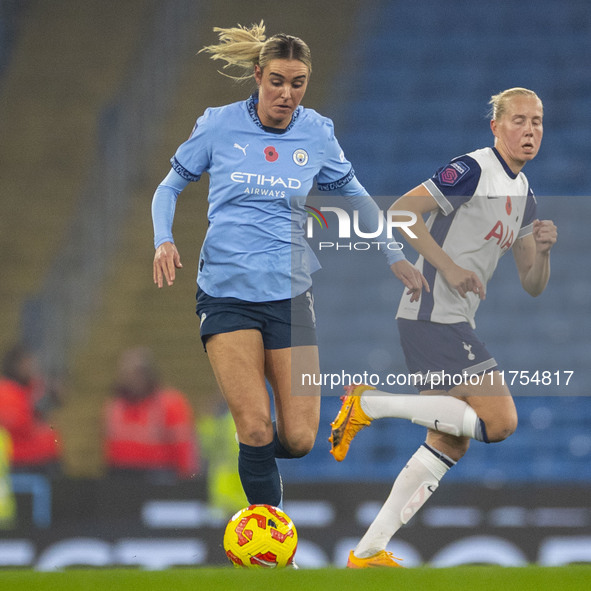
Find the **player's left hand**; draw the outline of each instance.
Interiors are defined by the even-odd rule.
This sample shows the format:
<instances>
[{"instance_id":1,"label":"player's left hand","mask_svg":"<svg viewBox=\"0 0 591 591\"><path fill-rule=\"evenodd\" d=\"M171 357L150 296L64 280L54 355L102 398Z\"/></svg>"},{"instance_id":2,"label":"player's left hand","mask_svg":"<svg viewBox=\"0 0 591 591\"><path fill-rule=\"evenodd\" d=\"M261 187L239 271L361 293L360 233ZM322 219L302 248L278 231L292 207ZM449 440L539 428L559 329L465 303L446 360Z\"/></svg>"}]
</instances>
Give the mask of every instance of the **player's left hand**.
<instances>
[{"instance_id":1,"label":"player's left hand","mask_svg":"<svg viewBox=\"0 0 591 591\"><path fill-rule=\"evenodd\" d=\"M534 220L533 225L533 236L535 241L537 253L548 254L557 240L557 229L552 220Z\"/></svg>"},{"instance_id":2,"label":"player's left hand","mask_svg":"<svg viewBox=\"0 0 591 591\"><path fill-rule=\"evenodd\" d=\"M392 264L390 267L395 276L408 288L407 295L411 295L410 302L418 301L420 297L423 288L428 292L430 292L430 288L427 281L421 272L416 267L406 260L405 259Z\"/></svg>"},{"instance_id":3,"label":"player's left hand","mask_svg":"<svg viewBox=\"0 0 591 591\"><path fill-rule=\"evenodd\" d=\"M165 280L168 286L172 286L176 277L176 269L182 269L183 266L180 260L180 256L174 243L166 241L156 249L153 264L153 280L159 289L163 287Z\"/></svg>"}]
</instances>

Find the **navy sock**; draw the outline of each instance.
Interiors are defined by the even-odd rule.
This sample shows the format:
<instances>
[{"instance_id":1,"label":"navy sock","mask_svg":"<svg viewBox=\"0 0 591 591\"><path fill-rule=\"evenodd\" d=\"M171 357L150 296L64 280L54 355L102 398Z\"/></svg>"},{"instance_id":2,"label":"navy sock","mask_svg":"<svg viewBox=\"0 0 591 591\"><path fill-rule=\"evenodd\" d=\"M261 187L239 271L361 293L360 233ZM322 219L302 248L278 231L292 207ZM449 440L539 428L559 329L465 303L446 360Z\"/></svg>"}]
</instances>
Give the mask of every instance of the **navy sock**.
<instances>
[{"instance_id":1,"label":"navy sock","mask_svg":"<svg viewBox=\"0 0 591 591\"><path fill-rule=\"evenodd\" d=\"M273 441L274 447L274 454L275 458L288 459L292 459L296 457L289 452L283 445L280 440L277 431L276 424L277 423L273 422L274 437Z\"/></svg>"},{"instance_id":2,"label":"navy sock","mask_svg":"<svg viewBox=\"0 0 591 591\"><path fill-rule=\"evenodd\" d=\"M275 458L275 444L272 442L263 446L250 446L246 444L240 443L238 464L240 477L244 491L250 504L268 504L277 507L281 501L281 481Z\"/></svg>"}]
</instances>

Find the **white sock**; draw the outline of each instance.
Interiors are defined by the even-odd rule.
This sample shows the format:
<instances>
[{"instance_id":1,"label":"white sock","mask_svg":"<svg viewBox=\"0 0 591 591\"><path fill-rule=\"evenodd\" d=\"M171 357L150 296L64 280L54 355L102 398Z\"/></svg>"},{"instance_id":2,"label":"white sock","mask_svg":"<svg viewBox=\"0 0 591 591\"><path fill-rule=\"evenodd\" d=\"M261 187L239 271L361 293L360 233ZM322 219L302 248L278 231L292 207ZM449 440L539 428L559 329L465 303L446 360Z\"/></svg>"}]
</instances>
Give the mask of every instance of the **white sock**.
<instances>
[{"instance_id":1,"label":"white sock","mask_svg":"<svg viewBox=\"0 0 591 591\"><path fill-rule=\"evenodd\" d=\"M470 405L463 401L448 395L408 395L388 394L383 392L370 390L363 393L360 398L361 408L370 418L375 419L390 417L407 419L417 424L455 436L466 436L481 441L488 442L484 424Z\"/></svg>"},{"instance_id":2,"label":"white sock","mask_svg":"<svg viewBox=\"0 0 591 591\"><path fill-rule=\"evenodd\" d=\"M383 505L375 519L355 549L354 554L359 558L367 558L385 549L392 536L402 525L406 524L423 505L437 488L440 480L455 462L448 457L424 443L410 459L395 481L389 496Z\"/></svg>"}]
</instances>

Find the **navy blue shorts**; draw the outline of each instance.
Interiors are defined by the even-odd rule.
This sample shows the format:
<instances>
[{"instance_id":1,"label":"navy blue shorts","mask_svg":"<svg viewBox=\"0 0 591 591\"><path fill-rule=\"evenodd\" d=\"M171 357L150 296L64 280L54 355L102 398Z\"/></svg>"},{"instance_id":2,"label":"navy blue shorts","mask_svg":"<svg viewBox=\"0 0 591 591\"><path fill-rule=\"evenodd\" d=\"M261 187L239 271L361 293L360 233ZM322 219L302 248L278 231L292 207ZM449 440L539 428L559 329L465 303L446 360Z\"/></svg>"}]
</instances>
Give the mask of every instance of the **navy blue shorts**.
<instances>
[{"instance_id":1,"label":"navy blue shorts","mask_svg":"<svg viewBox=\"0 0 591 591\"><path fill-rule=\"evenodd\" d=\"M485 344L480 340L468 322L445 324L428 321L399 318L397 321L401 343L409 373L418 375L417 386L419 390L427 390L431 389L448 391L461 383L462 377L478 374L498 368L496 361L487 350Z\"/></svg>"},{"instance_id":2,"label":"navy blue shorts","mask_svg":"<svg viewBox=\"0 0 591 591\"><path fill-rule=\"evenodd\" d=\"M312 288L292 299L261 302L251 302L231 297L212 297L198 287L196 312L200 319L200 333L204 348L209 337L213 335L247 329L255 329L260 331L265 349L277 349L317 344Z\"/></svg>"}]
</instances>

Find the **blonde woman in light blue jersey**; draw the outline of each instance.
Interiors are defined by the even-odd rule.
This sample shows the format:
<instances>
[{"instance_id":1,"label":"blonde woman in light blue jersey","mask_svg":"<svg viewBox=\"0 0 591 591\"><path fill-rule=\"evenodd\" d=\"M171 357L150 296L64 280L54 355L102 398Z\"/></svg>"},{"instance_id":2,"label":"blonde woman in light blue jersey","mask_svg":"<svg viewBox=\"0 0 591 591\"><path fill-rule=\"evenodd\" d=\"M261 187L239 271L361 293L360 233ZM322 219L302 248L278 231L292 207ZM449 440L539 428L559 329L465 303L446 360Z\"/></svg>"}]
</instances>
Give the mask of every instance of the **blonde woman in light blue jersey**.
<instances>
[{"instance_id":1,"label":"blonde woman in light blue jersey","mask_svg":"<svg viewBox=\"0 0 591 591\"><path fill-rule=\"evenodd\" d=\"M201 323L201 337L217 380L234 419L239 441L239 473L249 503L281 504L282 494L276 459L302 457L312 449L318 428L320 405L319 388L312 386L292 395L292 374L319 373L311 275L320 265L304 238L305 198L315 182L319 190L338 190L358 213L368 227L373 227L380 210L359 182L335 137L332 121L301 105L311 74L310 48L299 38L282 34L266 39L263 23L247 28L216 29L220 42L203 50L243 72L239 79L254 78L258 90L245 101L206 110L198 119L191 135L178 149L171 161L172 169L156 190L152 205L155 238L154 281L158 287L172 285L182 262L171 233L176 199L185 186L207 172L209 176L208 217L209 225L199 259L197 310ZM389 265L415 298L419 296L425 280L400 251L384 250ZM265 380L273 390L276 418L274 424Z\"/></svg>"}]
</instances>

